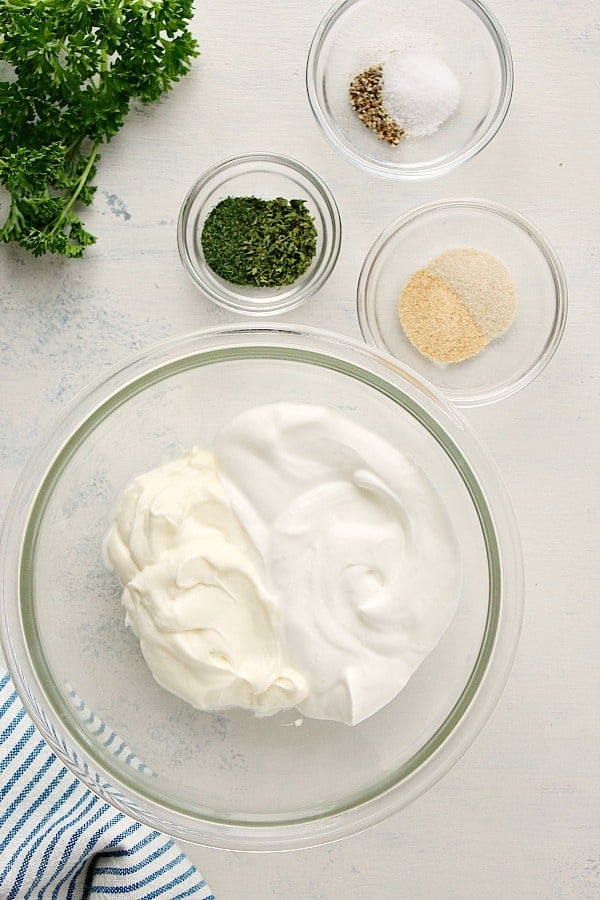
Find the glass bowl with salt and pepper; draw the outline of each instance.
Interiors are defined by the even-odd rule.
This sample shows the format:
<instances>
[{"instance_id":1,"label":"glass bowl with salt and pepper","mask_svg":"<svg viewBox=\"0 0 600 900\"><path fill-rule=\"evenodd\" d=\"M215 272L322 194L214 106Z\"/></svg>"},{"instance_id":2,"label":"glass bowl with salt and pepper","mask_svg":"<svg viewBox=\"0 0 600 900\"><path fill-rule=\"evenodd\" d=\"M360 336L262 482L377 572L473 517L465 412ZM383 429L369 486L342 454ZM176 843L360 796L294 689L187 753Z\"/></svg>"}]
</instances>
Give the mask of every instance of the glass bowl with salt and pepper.
<instances>
[{"instance_id":1,"label":"glass bowl with salt and pepper","mask_svg":"<svg viewBox=\"0 0 600 900\"><path fill-rule=\"evenodd\" d=\"M490 142L504 121L512 96L513 70L509 45L499 23L480 0L425 0L418 4L395 0L343 0L334 5L317 28L309 53L306 74L307 91L312 111L324 135L345 158L370 173L401 179L419 179L442 175L472 158Z\"/></svg>"}]
</instances>

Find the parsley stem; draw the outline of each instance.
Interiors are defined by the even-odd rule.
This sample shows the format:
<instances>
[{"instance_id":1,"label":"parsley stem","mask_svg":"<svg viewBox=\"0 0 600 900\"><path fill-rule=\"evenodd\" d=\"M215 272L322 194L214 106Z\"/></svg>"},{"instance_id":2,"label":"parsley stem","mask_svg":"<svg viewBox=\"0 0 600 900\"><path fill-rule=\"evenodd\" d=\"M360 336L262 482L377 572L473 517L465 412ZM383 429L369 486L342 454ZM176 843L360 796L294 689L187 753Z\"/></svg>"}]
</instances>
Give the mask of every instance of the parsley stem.
<instances>
[{"instance_id":1,"label":"parsley stem","mask_svg":"<svg viewBox=\"0 0 600 900\"><path fill-rule=\"evenodd\" d=\"M72 208L88 179L98 152L99 146L99 142L95 142L93 146L85 168L76 187L50 232L50 235L55 234L70 213Z\"/></svg>"}]
</instances>

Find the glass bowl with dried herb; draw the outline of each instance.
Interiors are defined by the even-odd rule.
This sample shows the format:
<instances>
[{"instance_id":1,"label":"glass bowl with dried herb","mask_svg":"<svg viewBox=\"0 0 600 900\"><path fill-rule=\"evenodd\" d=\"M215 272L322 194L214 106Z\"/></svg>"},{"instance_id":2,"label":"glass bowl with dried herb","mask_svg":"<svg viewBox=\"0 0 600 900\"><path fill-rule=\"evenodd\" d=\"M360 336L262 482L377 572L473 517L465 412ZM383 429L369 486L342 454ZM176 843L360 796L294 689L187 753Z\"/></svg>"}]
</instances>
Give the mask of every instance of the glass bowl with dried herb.
<instances>
[{"instance_id":1,"label":"glass bowl with dried herb","mask_svg":"<svg viewBox=\"0 0 600 900\"><path fill-rule=\"evenodd\" d=\"M490 201L471 198L457 198L429 203L395 219L379 236L368 251L358 281L357 308L360 327L365 340L412 369L459 406L477 406L505 398L529 384L545 368L560 344L567 317L567 285L560 260L547 239L533 224L513 210Z\"/></svg>"},{"instance_id":2,"label":"glass bowl with dried herb","mask_svg":"<svg viewBox=\"0 0 600 900\"><path fill-rule=\"evenodd\" d=\"M269 315L286 312L302 303L325 283L337 262L341 241L341 220L335 199L325 183L309 168L289 158L273 154L257 153L229 159L211 168L194 183L183 202L178 223L178 242L181 259L191 278L211 300L226 309L249 315Z\"/></svg>"},{"instance_id":3,"label":"glass bowl with dried herb","mask_svg":"<svg viewBox=\"0 0 600 900\"><path fill-rule=\"evenodd\" d=\"M369 173L397 179L425 179L447 173L479 153L497 133L508 111L513 89L513 70L510 47L499 22L481 0L420 0L419 4L404 0L337 0L316 29L307 60L306 81L309 102L316 120L326 138L343 157Z\"/></svg>"}]
</instances>

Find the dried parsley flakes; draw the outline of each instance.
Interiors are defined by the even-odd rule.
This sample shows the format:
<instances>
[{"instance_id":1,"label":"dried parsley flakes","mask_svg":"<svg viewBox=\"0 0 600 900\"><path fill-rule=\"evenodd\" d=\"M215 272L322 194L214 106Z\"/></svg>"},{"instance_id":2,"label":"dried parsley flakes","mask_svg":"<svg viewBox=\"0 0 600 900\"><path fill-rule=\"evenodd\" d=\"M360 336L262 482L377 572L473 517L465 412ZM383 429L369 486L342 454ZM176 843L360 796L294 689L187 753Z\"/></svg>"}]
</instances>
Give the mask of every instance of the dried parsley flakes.
<instances>
[{"instance_id":1,"label":"dried parsley flakes","mask_svg":"<svg viewBox=\"0 0 600 900\"><path fill-rule=\"evenodd\" d=\"M206 263L217 275L234 284L272 287L292 284L307 270L316 253L317 233L314 221L303 200L278 198L266 200L255 197L230 197L219 202L208 215L202 229L201 242Z\"/></svg>"}]
</instances>

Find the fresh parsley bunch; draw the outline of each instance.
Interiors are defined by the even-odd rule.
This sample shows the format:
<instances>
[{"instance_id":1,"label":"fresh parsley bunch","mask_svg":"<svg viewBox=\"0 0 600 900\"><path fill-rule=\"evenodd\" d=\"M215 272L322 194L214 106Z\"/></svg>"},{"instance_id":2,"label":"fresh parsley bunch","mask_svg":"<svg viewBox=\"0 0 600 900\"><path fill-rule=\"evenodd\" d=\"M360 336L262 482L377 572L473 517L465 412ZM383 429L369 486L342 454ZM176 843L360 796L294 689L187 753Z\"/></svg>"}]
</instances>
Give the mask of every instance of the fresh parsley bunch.
<instances>
[{"instance_id":1,"label":"fresh parsley bunch","mask_svg":"<svg viewBox=\"0 0 600 900\"><path fill-rule=\"evenodd\" d=\"M155 101L189 70L192 58L198 55L198 45L186 26L193 15L192 0L0 0L0 182L10 191L10 209L0 233L3 242L16 241L36 256L49 252L71 257L81 257L85 247L96 240L86 229L75 209L78 202L90 205L96 188L91 184L99 158L99 148L120 130L133 97L145 103Z\"/></svg>"}]
</instances>

